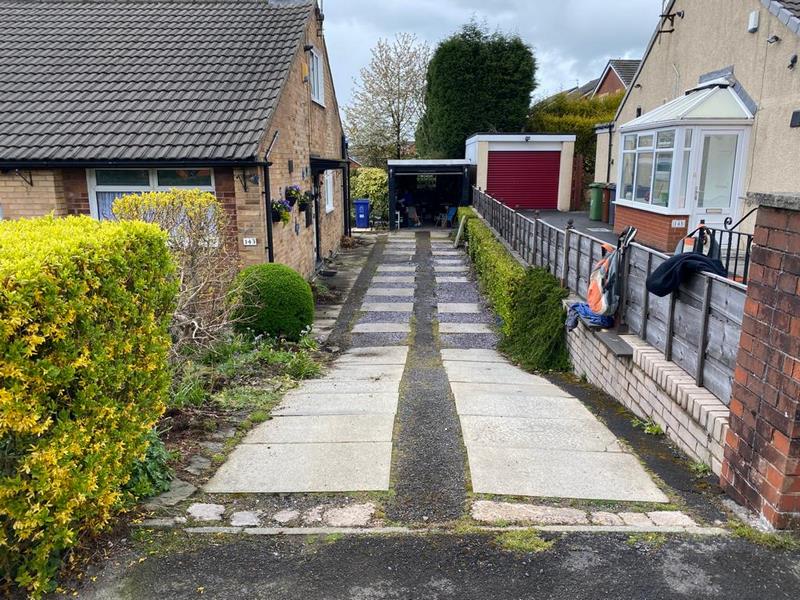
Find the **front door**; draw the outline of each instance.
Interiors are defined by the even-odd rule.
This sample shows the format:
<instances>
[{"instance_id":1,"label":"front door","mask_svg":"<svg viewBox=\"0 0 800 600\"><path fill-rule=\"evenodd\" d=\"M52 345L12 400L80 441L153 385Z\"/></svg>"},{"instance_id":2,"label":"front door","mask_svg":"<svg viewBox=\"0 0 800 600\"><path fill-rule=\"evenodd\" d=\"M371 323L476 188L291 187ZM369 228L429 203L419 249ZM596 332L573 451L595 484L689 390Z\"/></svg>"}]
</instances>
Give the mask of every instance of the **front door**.
<instances>
[{"instance_id":1,"label":"front door","mask_svg":"<svg viewBox=\"0 0 800 600\"><path fill-rule=\"evenodd\" d=\"M741 132L729 131L702 131L699 148L695 158L695 186L691 230L699 226L701 220L710 227L722 229L726 218L730 217L735 219L739 212L739 158Z\"/></svg>"}]
</instances>

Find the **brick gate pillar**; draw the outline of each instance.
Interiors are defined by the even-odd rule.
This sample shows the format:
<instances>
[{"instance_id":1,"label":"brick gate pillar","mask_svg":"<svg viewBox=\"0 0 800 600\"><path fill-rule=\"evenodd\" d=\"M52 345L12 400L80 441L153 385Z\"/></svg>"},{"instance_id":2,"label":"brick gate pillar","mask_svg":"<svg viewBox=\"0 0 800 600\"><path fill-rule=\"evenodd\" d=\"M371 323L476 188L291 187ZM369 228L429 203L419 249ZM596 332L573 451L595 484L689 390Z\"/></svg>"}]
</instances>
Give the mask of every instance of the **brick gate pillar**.
<instances>
[{"instance_id":1,"label":"brick gate pillar","mask_svg":"<svg viewBox=\"0 0 800 600\"><path fill-rule=\"evenodd\" d=\"M727 493L737 501L753 510L773 526L780 529L800 527L800 195L756 194L751 198L759 205L746 304L731 401L730 429L726 439L725 458L722 470L722 484Z\"/></svg>"}]
</instances>

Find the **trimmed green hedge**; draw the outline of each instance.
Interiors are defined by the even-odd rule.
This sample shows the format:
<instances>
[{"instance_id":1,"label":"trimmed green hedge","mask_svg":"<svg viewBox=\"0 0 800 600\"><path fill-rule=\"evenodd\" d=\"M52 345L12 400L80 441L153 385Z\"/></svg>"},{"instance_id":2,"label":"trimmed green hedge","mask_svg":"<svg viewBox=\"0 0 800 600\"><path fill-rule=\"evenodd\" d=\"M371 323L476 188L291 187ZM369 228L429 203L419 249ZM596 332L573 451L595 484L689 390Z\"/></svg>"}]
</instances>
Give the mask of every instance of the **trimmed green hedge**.
<instances>
[{"instance_id":1,"label":"trimmed green hedge","mask_svg":"<svg viewBox=\"0 0 800 600\"><path fill-rule=\"evenodd\" d=\"M310 285L296 272L287 266L279 264L260 264L245 268L239 275L234 285L232 299L234 306L233 317L236 330L240 332L298 341L305 330L313 324L314 312L314 299Z\"/></svg>"},{"instance_id":2,"label":"trimmed green hedge","mask_svg":"<svg viewBox=\"0 0 800 600\"><path fill-rule=\"evenodd\" d=\"M502 332L506 334L510 333L512 318L512 291L524 277L525 270L496 238L492 232L470 207L459 209L459 217L467 217L466 229L468 251L483 291L488 297L495 311L502 320Z\"/></svg>"},{"instance_id":3,"label":"trimmed green hedge","mask_svg":"<svg viewBox=\"0 0 800 600\"><path fill-rule=\"evenodd\" d=\"M27 590L33 598L50 589L62 553L80 540L81 536L101 530L126 500L124 489L138 461L144 457L153 426L164 410L170 379L167 356L170 345L168 331L176 289L174 268L166 243L166 234L155 226L138 222L102 223L87 217L49 218L0 222L0 577Z\"/></svg>"},{"instance_id":4,"label":"trimmed green hedge","mask_svg":"<svg viewBox=\"0 0 800 600\"><path fill-rule=\"evenodd\" d=\"M563 301L568 295L568 291L562 287L558 279L543 268L531 268L511 292L511 321L508 333L501 342L500 348L511 356L525 368L540 371L567 371L571 368L565 333L566 312L563 306Z\"/></svg>"},{"instance_id":5,"label":"trimmed green hedge","mask_svg":"<svg viewBox=\"0 0 800 600\"><path fill-rule=\"evenodd\" d=\"M536 268L525 269L496 237L471 207L458 209L459 222L463 217L468 219L466 224L468 248L481 288L488 297L495 311L502 320L502 337L500 348L525 368L540 371L565 371L571 369L564 328L566 314L562 302L569 292L561 286L559 280L544 269Z\"/></svg>"}]
</instances>

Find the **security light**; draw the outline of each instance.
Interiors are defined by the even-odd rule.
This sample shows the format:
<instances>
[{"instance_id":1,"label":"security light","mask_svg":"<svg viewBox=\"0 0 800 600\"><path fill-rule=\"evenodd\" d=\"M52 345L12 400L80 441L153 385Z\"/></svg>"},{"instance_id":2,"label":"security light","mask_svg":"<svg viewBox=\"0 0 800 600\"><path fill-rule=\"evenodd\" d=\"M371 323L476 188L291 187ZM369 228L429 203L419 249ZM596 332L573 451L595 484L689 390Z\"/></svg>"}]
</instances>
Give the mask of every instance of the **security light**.
<instances>
[{"instance_id":1,"label":"security light","mask_svg":"<svg viewBox=\"0 0 800 600\"><path fill-rule=\"evenodd\" d=\"M767 39L768 44L774 44L782 40L780 37L776 35L772 35Z\"/></svg>"}]
</instances>

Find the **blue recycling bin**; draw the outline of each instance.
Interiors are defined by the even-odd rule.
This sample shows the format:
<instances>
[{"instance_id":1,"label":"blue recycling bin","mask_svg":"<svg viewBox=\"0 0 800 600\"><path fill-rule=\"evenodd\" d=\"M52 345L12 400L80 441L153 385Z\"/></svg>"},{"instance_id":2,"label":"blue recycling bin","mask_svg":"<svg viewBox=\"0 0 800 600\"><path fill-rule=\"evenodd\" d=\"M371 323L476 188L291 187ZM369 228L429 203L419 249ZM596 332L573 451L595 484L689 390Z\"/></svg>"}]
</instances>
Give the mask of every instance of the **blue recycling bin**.
<instances>
[{"instance_id":1,"label":"blue recycling bin","mask_svg":"<svg viewBox=\"0 0 800 600\"><path fill-rule=\"evenodd\" d=\"M356 227L365 229L369 227L370 205L370 199L359 199L354 201L356 216Z\"/></svg>"}]
</instances>

